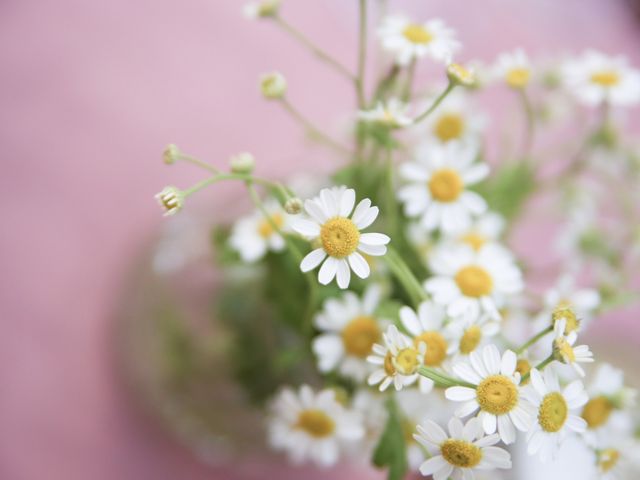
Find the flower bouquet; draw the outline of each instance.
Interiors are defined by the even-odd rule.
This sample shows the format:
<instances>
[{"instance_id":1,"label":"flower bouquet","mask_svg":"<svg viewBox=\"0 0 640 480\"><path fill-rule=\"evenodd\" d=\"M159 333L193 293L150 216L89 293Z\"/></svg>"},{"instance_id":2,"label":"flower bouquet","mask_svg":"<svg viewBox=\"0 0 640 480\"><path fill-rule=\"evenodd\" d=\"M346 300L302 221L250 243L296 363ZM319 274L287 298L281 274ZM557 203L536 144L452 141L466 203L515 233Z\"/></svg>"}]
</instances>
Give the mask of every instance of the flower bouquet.
<instances>
[{"instance_id":1,"label":"flower bouquet","mask_svg":"<svg viewBox=\"0 0 640 480\"><path fill-rule=\"evenodd\" d=\"M328 133L308 120L288 97L286 77L274 71L258 81L263 97L290 114L316 143L341 165L325 178L300 176L283 181L256 175L260 165L249 152L233 156L227 167L214 166L169 144L164 153L164 163L190 162L202 168L208 176L190 188L165 187L156 197L168 216L180 212L194 193L223 181L242 182L256 210L232 224L217 226L213 235L217 262L225 283L217 298L217 316L231 333L228 352L236 381L258 408L264 408L269 444L295 462L329 467L342 460L370 462L396 480L417 471L436 480L490 478L515 466L510 453L518 446L547 463L564 454L561 446L566 439L583 443L595 478L633 478L640 446L635 437L634 391L625 385L623 372L602 361L579 339L595 317L639 299L631 284L639 260L639 150L625 136L620 112L640 101L640 74L623 59L594 52L532 62L523 50L502 54L495 62L459 61L461 46L453 29L440 19L420 20L370 9L383 3L359 0L359 36L355 67L343 65L286 20L279 0L263 0L244 9L249 18L272 23L353 86L357 108L340 134ZM551 268L514 253L513 233L531 216L531 205L560 226L555 236L546 233L537 249L552 262ZM481 109L484 92L501 89L509 92L516 116L504 125L488 128L491 108ZM497 130L504 130L506 141L492 152ZM425 63L437 73L426 78L418 72ZM376 49L369 31L375 21ZM543 278L547 291L533 288ZM367 64L376 58L377 73Z\"/></svg>"}]
</instances>

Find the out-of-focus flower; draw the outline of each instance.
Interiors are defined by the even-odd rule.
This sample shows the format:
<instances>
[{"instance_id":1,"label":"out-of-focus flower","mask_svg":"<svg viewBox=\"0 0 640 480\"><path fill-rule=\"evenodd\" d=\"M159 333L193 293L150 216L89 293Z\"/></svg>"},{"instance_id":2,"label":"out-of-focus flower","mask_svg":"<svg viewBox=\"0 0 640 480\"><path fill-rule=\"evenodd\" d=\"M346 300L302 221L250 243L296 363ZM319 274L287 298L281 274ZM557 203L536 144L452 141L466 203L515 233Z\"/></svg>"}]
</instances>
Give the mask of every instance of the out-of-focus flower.
<instances>
[{"instance_id":1,"label":"out-of-focus flower","mask_svg":"<svg viewBox=\"0 0 640 480\"><path fill-rule=\"evenodd\" d=\"M252 19L272 17L278 14L282 1L283 0L260 0L262 1L253 2L245 5L243 11L244 15L248 18Z\"/></svg>"},{"instance_id":2,"label":"out-of-focus flower","mask_svg":"<svg viewBox=\"0 0 640 480\"><path fill-rule=\"evenodd\" d=\"M447 67L447 75L450 81L458 85L466 87L471 87L475 86L477 82L477 78L474 71L471 67L466 67L460 64L456 63L450 63Z\"/></svg>"},{"instance_id":3,"label":"out-of-focus flower","mask_svg":"<svg viewBox=\"0 0 640 480\"><path fill-rule=\"evenodd\" d=\"M253 155L246 152L245 152L232 156L229 161L232 173L245 174L251 174L255 167L255 159Z\"/></svg>"},{"instance_id":4,"label":"out-of-focus flower","mask_svg":"<svg viewBox=\"0 0 640 480\"><path fill-rule=\"evenodd\" d=\"M260 78L260 91L265 98L271 100L284 98L287 90L287 83L285 78L280 72L272 72L262 75Z\"/></svg>"},{"instance_id":5,"label":"out-of-focus flower","mask_svg":"<svg viewBox=\"0 0 640 480\"><path fill-rule=\"evenodd\" d=\"M430 138L439 143L445 144L449 142L456 141L469 145L477 150L480 142L480 136L486 123L485 118L474 109L469 95L463 91L454 91L448 95L438 108L424 122ZM430 144L427 143L423 152L418 151L418 155L428 157Z\"/></svg>"},{"instance_id":6,"label":"out-of-focus flower","mask_svg":"<svg viewBox=\"0 0 640 480\"><path fill-rule=\"evenodd\" d=\"M358 112L358 118L363 121L375 123L382 125L388 128L402 128L411 125L413 121L406 113L408 109L408 105L395 98L393 98L385 102L378 102L376 106L371 110L362 111Z\"/></svg>"},{"instance_id":7,"label":"out-of-focus flower","mask_svg":"<svg viewBox=\"0 0 640 480\"><path fill-rule=\"evenodd\" d=\"M526 88L530 81L532 72L529 60L525 52L521 49L514 50L516 51L501 54L497 59L493 69L495 78L505 83L510 87L514 89L522 89Z\"/></svg>"},{"instance_id":8,"label":"out-of-focus flower","mask_svg":"<svg viewBox=\"0 0 640 480\"><path fill-rule=\"evenodd\" d=\"M155 197L160 205L165 211L164 215L167 216L174 215L182 209L185 197L183 192L176 187L172 186L167 186L159 193Z\"/></svg>"}]
</instances>

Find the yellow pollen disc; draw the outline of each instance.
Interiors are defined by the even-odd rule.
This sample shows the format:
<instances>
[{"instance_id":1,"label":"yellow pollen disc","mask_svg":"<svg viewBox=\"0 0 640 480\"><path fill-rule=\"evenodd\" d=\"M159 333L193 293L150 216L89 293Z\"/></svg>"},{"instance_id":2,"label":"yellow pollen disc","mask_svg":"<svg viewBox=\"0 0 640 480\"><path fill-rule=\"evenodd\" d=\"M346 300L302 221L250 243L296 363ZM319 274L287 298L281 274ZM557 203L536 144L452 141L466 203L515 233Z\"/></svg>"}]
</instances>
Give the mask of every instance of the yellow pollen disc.
<instances>
[{"instance_id":1,"label":"yellow pollen disc","mask_svg":"<svg viewBox=\"0 0 640 480\"><path fill-rule=\"evenodd\" d=\"M463 440L448 439L440 445L442 457L450 464L456 467L465 468L472 468L478 465L482 459L482 450L474 444Z\"/></svg>"},{"instance_id":2,"label":"yellow pollen disc","mask_svg":"<svg viewBox=\"0 0 640 480\"><path fill-rule=\"evenodd\" d=\"M476 349L480 342L482 338L482 331L480 327L475 325L466 329L460 341L459 349L462 354L468 354L472 352Z\"/></svg>"},{"instance_id":3,"label":"yellow pollen disc","mask_svg":"<svg viewBox=\"0 0 640 480\"><path fill-rule=\"evenodd\" d=\"M529 373L531 369L531 365L529 361L525 359L518 359L517 362L516 367L516 371L520 373L521 377ZM527 378L527 379L521 382L522 385L528 384L531 378Z\"/></svg>"},{"instance_id":4,"label":"yellow pollen disc","mask_svg":"<svg viewBox=\"0 0 640 480\"><path fill-rule=\"evenodd\" d=\"M525 68L515 68L508 71L506 75L506 82L510 87L519 89L524 88L528 84L530 77L531 73L529 69Z\"/></svg>"},{"instance_id":5,"label":"yellow pollen disc","mask_svg":"<svg viewBox=\"0 0 640 480\"><path fill-rule=\"evenodd\" d=\"M355 251L359 243L360 233L354 223L349 219L342 217L336 217L327 221L321 228L320 237L323 248L328 255L333 257L340 258L346 257Z\"/></svg>"},{"instance_id":6,"label":"yellow pollen disc","mask_svg":"<svg viewBox=\"0 0 640 480\"><path fill-rule=\"evenodd\" d=\"M544 431L552 433L558 432L564 425L568 416L568 406L563 396L557 392L553 392L546 395L543 399L539 408L538 417L538 422Z\"/></svg>"},{"instance_id":7,"label":"yellow pollen disc","mask_svg":"<svg viewBox=\"0 0 640 480\"><path fill-rule=\"evenodd\" d=\"M261 221L258 227L258 232L261 237L266 239L270 237L274 233L274 229L272 225L269 221L265 219L265 220ZM277 213L271 216L271 220L280 230L284 223L284 219L281 213Z\"/></svg>"},{"instance_id":8,"label":"yellow pollen disc","mask_svg":"<svg viewBox=\"0 0 640 480\"><path fill-rule=\"evenodd\" d=\"M454 139L459 139L463 134L465 130L465 120L461 115L453 113L448 113L440 116L434 126L434 133L443 143Z\"/></svg>"},{"instance_id":9,"label":"yellow pollen disc","mask_svg":"<svg viewBox=\"0 0 640 480\"><path fill-rule=\"evenodd\" d=\"M383 367L385 372L388 376L392 376L397 372L393 363L393 358L391 352L389 352L385 355Z\"/></svg>"},{"instance_id":10,"label":"yellow pollen disc","mask_svg":"<svg viewBox=\"0 0 640 480\"><path fill-rule=\"evenodd\" d=\"M461 237L461 241L467 244L477 251L481 249L487 241L486 237L485 237L479 233L475 232L470 232Z\"/></svg>"},{"instance_id":11,"label":"yellow pollen disc","mask_svg":"<svg viewBox=\"0 0 640 480\"><path fill-rule=\"evenodd\" d=\"M564 333L565 336L578 329L580 325L580 321L577 317L574 311L568 303L569 302L560 302L560 304L556 307L552 313L552 318L553 324L560 320L564 318L566 322Z\"/></svg>"},{"instance_id":12,"label":"yellow pollen disc","mask_svg":"<svg viewBox=\"0 0 640 480\"><path fill-rule=\"evenodd\" d=\"M493 281L490 275L483 268L476 266L467 266L458 271L454 278L464 296L477 298L488 295L493 291Z\"/></svg>"},{"instance_id":13,"label":"yellow pollen disc","mask_svg":"<svg viewBox=\"0 0 640 480\"><path fill-rule=\"evenodd\" d=\"M446 357L448 344L444 337L439 332L433 331L428 331L422 333L414 338L414 343L417 349L420 343L425 343L427 346L426 352L424 358L424 364L428 366L439 366Z\"/></svg>"},{"instance_id":14,"label":"yellow pollen disc","mask_svg":"<svg viewBox=\"0 0 640 480\"><path fill-rule=\"evenodd\" d=\"M611 470L616 465L619 460L620 456L620 452L615 449L604 449L599 453L598 460L598 466L601 472L605 473Z\"/></svg>"},{"instance_id":15,"label":"yellow pollen disc","mask_svg":"<svg viewBox=\"0 0 640 480\"><path fill-rule=\"evenodd\" d=\"M591 75L591 82L604 87L611 87L617 85L620 81L620 77L618 73L614 71L600 71L602 72L597 72Z\"/></svg>"},{"instance_id":16,"label":"yellow pollen disc","mask_svg":"<svg viewBox=\"0 0 640 480\"><path fill-rule=\"evenodd\" d=\"M584 407L581 416L587 423L589 428L594 429L599 427L606 423L610 416L614 408L614 406L609 399L603 396L600 396L590 399Z\"/></svg>"},{"instance_id":17,"label":"yellow pollen disc","mask_svg":"<svg viewBox=\"0 0 640 480\"><path fill-rule=\"evenodd\" d=\"M574 363L576 359L575 353L571 345L563 338L559 338L554 340L554 353L560 356L563 362L568 363Z\"/></svg>"},{"instance_id":18,"label":"yellow pollen disc","mask_svg":"<svg viewBox=\"0 0 640 480\"><path fill-rule=\"evenodd\" d=\"M483 411L496 415L500 415L508 413L517 405L519 396L516 385L508 378L502 375L493 375L484 379L478 386L476 391L477 401Z\"/></svg>"},{"instance_id":19,"label":"yellow pollen disc","mask_svg":"<svg viewBox=\"0 0 640 480\"><path fill-rule=\"evenodd\" d=\"M317 409L308 409L300 412L295 428L303 430L310 435L316 438L321 438L329 436L335 431L335 423L324 411Z\"/></svg>"},{"instance_id":20,"label":"yellow pollen disc","mask_svg":"<svg viewBox=\"0 0 640 480\"><path fill-rule=\"evenodd\" d=\"M415 373L418 366L419 366L418 353L417 349L411 348L406 348L399 351L394 360L394 365L398 372L404 375L411 375Z\"/></svg>"},{"instance_id":21,"label":"yellow pollen disc","mask_svg":"<svg viewBox=\"0 0 640 480\"><path fill-rule=\"evenodd\" d=\"M418 24L410 24L403 30L403 34L406 39L415 44L425 45L429 43L433 40L433 35L426 29L422 26Z\"/></svg>"},{"instance_id":22,"label":"yellow pollen disc","mask_svg":"<svg viewBox=\"0 0 640 480\"><path fill-rule=\"evenodd\" d=\"M373 346L380 339L381 333L375 318L365 316L361 316L350 321L342 331L342 339L346 352L357 357L364 358L370 354Z\"/></svg>"},{"instance_id":23,"label":"yellow pollen disc","mask_svg":"<svg viewBox=\"0 0 640 480\"><path fill-rule=\"evenodd\" d=\"M462 179L456 171L451 169L442 169L433 173L430 180L428 182L428 187L433 198L441 202L450 202L454 201L459 197L463 190L464 186Z\"/></svg>"}]
</instances>

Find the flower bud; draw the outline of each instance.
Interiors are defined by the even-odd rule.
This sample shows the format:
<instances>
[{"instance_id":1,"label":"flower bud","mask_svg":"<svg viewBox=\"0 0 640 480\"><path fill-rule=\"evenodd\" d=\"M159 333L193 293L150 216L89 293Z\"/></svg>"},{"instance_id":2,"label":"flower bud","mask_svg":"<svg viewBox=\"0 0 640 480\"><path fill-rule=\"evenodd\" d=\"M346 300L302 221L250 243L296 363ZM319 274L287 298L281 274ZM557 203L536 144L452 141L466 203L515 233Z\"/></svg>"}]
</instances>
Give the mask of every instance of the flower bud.
<instances>
[{"instance_id":1,"label":"flower bud","mask_svg":"<svg viewBox=\"0 0 640 480\"><path fill-rule=\"evenodd\" d=\"M450 82L459 85L467 87L472 87L476 85L477 79L475 74L472 70L468 69L461 65L457 63L450 63L447 67L447 76Z\"/></svg>"},{"instance_id":2,"label":"flower bud","mask_svg":"<svg viewBox=\"0 0 640 480\"><path fill-rule=\"evenodd\" d=\"M181 210L184 204L184 195L182 191L173 186L167 186L159 193L155 197L160 205L165 211L164 215L167 216L176 214L177 212Z\"/></svg>"},{"instance_id":3,"label":"flower bud","mask_svg":"<svg viewBox=\"0 0 640 480\"><path fill-rule=\"evenodd\" d=\"M168 144L163 153L163 160L165 164L170 165L174 164L178 159L179 161L180 152L178 148L175 144Z\"/></svg>"},{"instance_id":4,"label":"flower bud","mask_svg":"<svg viewBox=\"0 0 640 480\"><path fill-rule=\"evenodd\" d=\"M252 19L272 17L277 15L281 4L281 0L260 0L262 1L255 2L245 5L244 9L244 13L246 17Z\"/></svg>"},{"instance_id":5,"label":"flower bud","mask_svg":"<svg viewBox=\"0 0 640 480\"><path fill-rule=\"evenodd\" d=\"M262 95L267 99L279 99L284 97L287 89L287 82L283 75L278 72L273 72L261 76L260 81L260 87Z\"/></svg>"},{"instance_id":6,"label":"flower bud","mask_svg":"<svg viewBox=\"0 0 640 480\"><path fill-rule=\"evenodd\" d=\"M230 162L231 172L238 174L248 174L252 173L255 167L255 160L252 154L245 152L238 154L231 157Z\"/></svg>"},{"instance_id":7,"label":"flower bud","mask_svg":"<svg viewBox=\"0 0 640 480\"><path fill-rule=\"evenodd\" d=\"M288 199L285 203L284 208L287 213L293 215L299 214L302 210L303 206L303 203L301 199L297 197L293 197Z\"/></svg>"}]
</instances>

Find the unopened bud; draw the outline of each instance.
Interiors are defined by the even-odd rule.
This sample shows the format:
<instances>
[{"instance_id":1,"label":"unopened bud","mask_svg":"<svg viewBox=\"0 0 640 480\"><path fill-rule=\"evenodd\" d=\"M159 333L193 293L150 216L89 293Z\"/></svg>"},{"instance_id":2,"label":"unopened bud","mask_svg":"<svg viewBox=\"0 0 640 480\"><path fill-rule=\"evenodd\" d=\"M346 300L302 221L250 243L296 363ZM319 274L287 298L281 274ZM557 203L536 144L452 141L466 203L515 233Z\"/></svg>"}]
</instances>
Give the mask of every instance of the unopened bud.
<instances>
[{"instance_id":1,"label":"unopened bud","mask_svg":"<svg viewBox=\"0 0 640 480\"><path fill-rule=\"evenodd\" d=\"M179 160L180 152L178 148L175 144L168 144L163 153L163 160L165 164L170 165L174 164Z\"/></svg>"},{"instance_id":2,"label":"unopened bud","mask_svg":"<svg viewBox=\"0 0 640 480\"><path fill-rule=\"evenodd\" d=\"M255 167L255 160L252 154L245 152L238 154L231 157L230 162L231 172L239 174L248 174L252 173Z\"/></svg>"},{"instance_id":3,"label":"unopened bud","mask_svg":"<svg viewBox=\"0 0 640 480\"><path fill-rule=\"evenodd\" d=\"M261 76L260 81L260 88L263 96L268 99L279 99L284 97L287 89L287 82L283 75L278 72L273 72Z\"/></svg>"},{"instance_id":4,"label":"unopened bud","mask_svg":"<svg viewBox=\"0 0 640 480\"><path fill-rule=\"evenodd\" d=\"M292 197L287 200L284 207L285 211L289 214L294 215L298 214L302 211L303 203L301 199L297 197Z\"/></svg>"},{"instance_id":5,"label":"unopened bud","mask_svg":"<svg viewBox=\"0 0 640 480\"><path fill-rule=\"evenodd\" d=\"M258 2L254 2L246 5L244 8L244 13L246 17L252 19L272 17L277 15L281 4L281 0L263 0Z\"/></svg>"}]
</instances>

